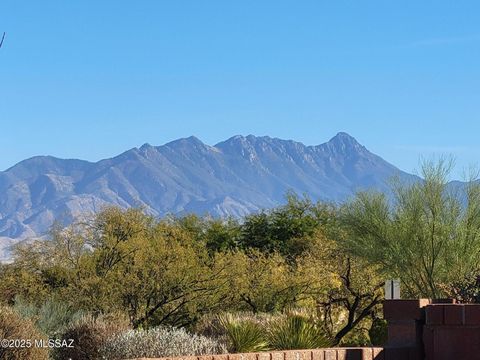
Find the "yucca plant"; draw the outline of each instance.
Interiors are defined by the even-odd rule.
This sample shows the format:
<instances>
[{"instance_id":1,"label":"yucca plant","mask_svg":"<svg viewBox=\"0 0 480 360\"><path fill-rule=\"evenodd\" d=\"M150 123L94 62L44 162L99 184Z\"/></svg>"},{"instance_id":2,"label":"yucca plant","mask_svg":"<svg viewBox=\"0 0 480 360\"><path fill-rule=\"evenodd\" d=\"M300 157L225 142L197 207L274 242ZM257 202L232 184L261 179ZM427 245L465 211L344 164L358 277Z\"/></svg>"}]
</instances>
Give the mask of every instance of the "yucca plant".
<instances>
[{"instance_id":1,"label":"yucca plant","mask_svg":"<svg viewBox=\"0 0 480 360\"><path fill-rule=\"evenodd\" d=\"M229 344L229 350L232 352L254 352L265 351L269 349L265 331L261 325L252 321L240 319L230 314L219 315L219 323L226 334Z\"/></svg>"},{"instance_id":2,"label":"yucca plant","mask_svg":"<svg viewBox=\"0 0 480 360\"><path fill-rule=\"evenodd\" d=\"M268 342L271 348L275 350L306 349L329 347L331 343L323 333L313 322L302 316L298 315L291 315L284 318L281 318L271 323L268 330Z\"/></svg>"}]
</instances>

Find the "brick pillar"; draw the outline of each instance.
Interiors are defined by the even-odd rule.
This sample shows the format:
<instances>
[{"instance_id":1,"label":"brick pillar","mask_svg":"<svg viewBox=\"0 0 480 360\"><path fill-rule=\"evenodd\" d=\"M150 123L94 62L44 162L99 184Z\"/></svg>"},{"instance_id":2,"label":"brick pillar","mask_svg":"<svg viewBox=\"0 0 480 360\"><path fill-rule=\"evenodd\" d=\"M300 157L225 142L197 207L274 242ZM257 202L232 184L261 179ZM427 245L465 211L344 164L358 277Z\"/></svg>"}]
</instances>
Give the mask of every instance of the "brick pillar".
<instances>
[{"instance_id":1,"label":"brick pillar","mask_svg":"<svg viewBox=\"0 0 480 360\"><path fill-rule=\"evenodd\" d=\"M388 354L388 348L392 349L397 348L410 348L410 353L414 353L414 358L419 359L424 359L423 338L423 326L425 322L425 306L432 302L428 299L419 299L417 300L385 300L383 308L384 310L384 316L388 324L388 340L386 346L386 350Z\"/></svg>"}]
</instances>

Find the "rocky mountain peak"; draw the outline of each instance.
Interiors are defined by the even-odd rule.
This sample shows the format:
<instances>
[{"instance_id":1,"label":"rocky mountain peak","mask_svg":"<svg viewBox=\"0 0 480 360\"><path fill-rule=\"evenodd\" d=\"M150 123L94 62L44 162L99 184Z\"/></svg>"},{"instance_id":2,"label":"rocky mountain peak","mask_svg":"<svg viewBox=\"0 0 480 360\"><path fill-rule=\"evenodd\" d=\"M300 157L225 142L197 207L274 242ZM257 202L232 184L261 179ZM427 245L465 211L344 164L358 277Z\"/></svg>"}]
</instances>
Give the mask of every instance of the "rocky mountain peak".
<instances>
[{"instance_id":1,"label":"rocky mountain peak","mask_svg":"<svg viewBox=\"0 0 480 360\"><path fill-rule=\"evenodd\" d=\"M348 154L352 155L356 153L365 153L363 154L369 153L367 149L362 145L352 136L345 132L339 132L324 145L335 152L344 154Z\"/></svg>"},{"instance_id":2,"label":"rocky mountain peak","mask_svg":"<svg viewBox=\"0 0 480 360\"><path fill-rule=\"evenodd\" d=\"M286 191L293 191L299 194L307 194L314 200L342 201L352 195L357 189L374 188L381 191L385 188L385 180L400 170L371 153L351 136L342 132L323 145L306 146L302 143L265 136L237 135L212 147L193 136L176 140L160 146L145 144L139 148L133 148L113 158L92 163L78 160L67 160L48 157L32 158L0 173L0 237L20 239L36 235L43 236L56 218L66 215L71 220L77 215L95 212L107 205L113 205L122 207L141 206L158 216L191 212L201 214L209 213L214 216L240 216L284 203ZM410 177L405 172L402 177Z\"/></svg>"}]
</instances>

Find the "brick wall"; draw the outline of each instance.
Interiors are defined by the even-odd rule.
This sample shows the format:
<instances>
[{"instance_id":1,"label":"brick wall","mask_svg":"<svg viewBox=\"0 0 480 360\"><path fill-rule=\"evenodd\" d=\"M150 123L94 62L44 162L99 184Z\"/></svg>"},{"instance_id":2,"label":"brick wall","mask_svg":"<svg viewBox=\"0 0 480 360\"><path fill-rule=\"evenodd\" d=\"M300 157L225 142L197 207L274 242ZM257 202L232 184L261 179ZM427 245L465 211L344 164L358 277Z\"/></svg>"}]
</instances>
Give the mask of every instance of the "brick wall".
<instances>
[{"instance_id":1,"label":"brick wall","mask_svg":"<svg viewBox=\"0 0 480 360\"><path fill-rule=\"evenodd\" d=\"M328 349L298 350L254 353L202 356L179 357L173 359L178 360L415 360L414 348L388 348L368 347L366 348L334 348ZM158 360L174 360L172 359L164 358ZM146 359L135 359L138 360L148 360Z\"/></svg>"},{"instance_id":2,"label":"brick wall","mask_svg":"<svg viewBox=\"0 0 480 360\"><path fill-rule=\"evenodd\" d=\"M419 299L417 300L388 300L384 302L384 316L388 323L388 341L383 348L370 347L362 348L342 348L284 351L257 353L234 354L176 358L176 360L480 360L480 304L454 304L452 300L434 301L427 299ZM161 360L174 360L165 358Z\"/></svg>"},{"instance_id":3,"label":"brick wall","mask_svg":"<svg viewBox=\"0 0 480 360\"><path fill-rule=\"evenodd\" d=\"M480 359L480 304L433 304L426 307L426 316L423 337L426 360L476 360Z\"/></svg>"},{"instance_id":4,"label":"brick wall","mask_svg":"<svg viewBox=\"0 0 480 360\"><path fill-rule=\"evenodd\" d=\"M416 359L423 360L480 360L480 304L456 304L451 300L439 300L433 301L426 299L418 300L389 300L384 302L384 315L388 323L388 341L387 346L393 347L400 346L409 346L414 348Z\"/></svg>"}]
</instances>

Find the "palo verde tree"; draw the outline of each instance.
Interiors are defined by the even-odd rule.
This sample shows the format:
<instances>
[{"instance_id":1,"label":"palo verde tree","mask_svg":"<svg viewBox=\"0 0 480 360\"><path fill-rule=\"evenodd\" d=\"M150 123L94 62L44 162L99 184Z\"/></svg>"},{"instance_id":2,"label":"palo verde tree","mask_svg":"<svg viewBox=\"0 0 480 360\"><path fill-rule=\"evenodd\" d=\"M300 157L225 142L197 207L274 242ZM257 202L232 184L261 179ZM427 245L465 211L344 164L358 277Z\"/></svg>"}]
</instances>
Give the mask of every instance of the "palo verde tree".
<instances>
[{"instance_id":1,"label":"palo verde tree","mask_svg":"<svg viewBox=\"0 0 480 360\"><path fill-rule=\"evenodd\" d=\"M435 298L445 296L447 289L472 272L478 273L480 265L480 186L473 178L462 187L448 182L448 177L454 161L442 158L438 162L426 161L422 164L422 179L410 184L397 182L392 188L394 198L391 204L384 194L372 193L359 193L354 200L342 208L342 219L349 234L344 242L350 251L372 263L380 266L385 275L400 278L408 295Z\"/></svg>"}]
</instances>

